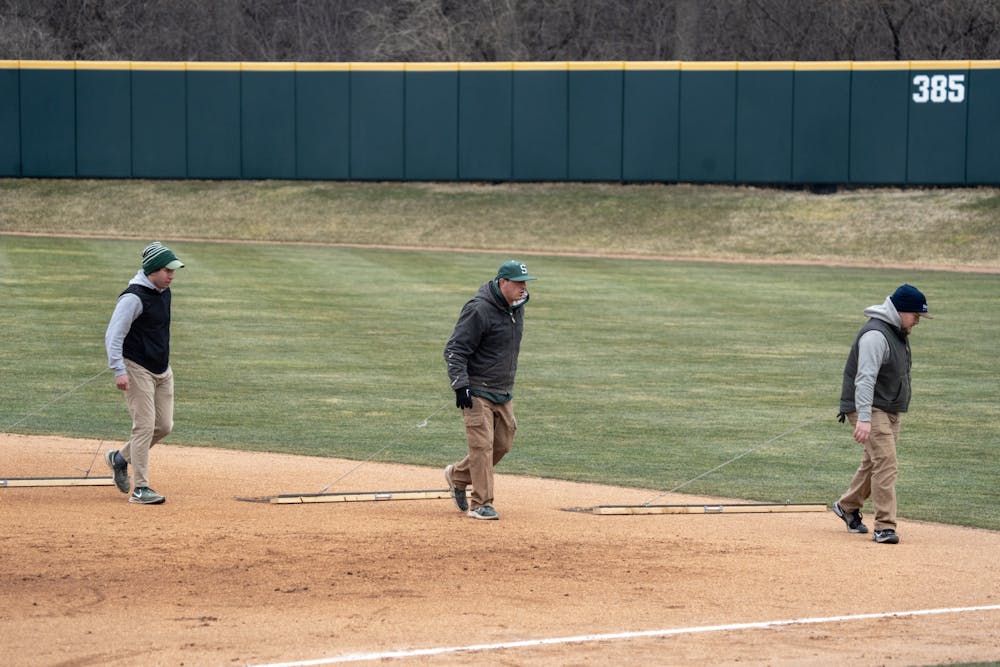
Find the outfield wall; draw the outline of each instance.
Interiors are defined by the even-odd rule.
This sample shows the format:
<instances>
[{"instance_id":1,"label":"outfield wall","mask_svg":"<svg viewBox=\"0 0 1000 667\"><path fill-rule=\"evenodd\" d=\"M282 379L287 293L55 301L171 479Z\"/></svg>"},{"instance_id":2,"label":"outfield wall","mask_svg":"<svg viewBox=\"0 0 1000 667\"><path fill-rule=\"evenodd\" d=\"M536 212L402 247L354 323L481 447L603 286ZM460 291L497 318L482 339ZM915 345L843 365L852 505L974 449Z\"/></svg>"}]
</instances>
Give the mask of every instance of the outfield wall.
<instances>
[{"instance_id":1,"label":"outfield wall","mask_svg":"<svg viewBox=\"0 0 1000 667\"><path fill-rule=\"evenodd\" d=\"M1000 61L780 62L314 63L203 63L0 61L0 177L511 181L574 181L805 184L1000 184Z\"/></svg>"}]
</instances>

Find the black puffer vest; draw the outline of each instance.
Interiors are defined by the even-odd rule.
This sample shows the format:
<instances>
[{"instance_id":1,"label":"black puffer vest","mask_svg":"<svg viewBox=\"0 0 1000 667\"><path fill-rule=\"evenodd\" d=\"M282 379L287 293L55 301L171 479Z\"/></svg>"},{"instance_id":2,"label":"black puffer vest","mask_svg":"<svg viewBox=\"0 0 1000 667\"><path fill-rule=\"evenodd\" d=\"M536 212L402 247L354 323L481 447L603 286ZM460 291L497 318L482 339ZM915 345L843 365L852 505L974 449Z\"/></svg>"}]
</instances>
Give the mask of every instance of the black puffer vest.
<instances>
[{"instance_id":1,"label":"black puffer vest","mask_svg":"<svg viewBox=\"0 0 1000 667\"><path fill-rule=\"evenodd\" d=\"M140 285L132 284L121 295L128 293L138 296L142 302L143 310L141 314L133 323L123 342L123 356L155 374L165 373L169 365L170 314L171 296L169 288L162 292Z\"/></svg>"}]
</instances>

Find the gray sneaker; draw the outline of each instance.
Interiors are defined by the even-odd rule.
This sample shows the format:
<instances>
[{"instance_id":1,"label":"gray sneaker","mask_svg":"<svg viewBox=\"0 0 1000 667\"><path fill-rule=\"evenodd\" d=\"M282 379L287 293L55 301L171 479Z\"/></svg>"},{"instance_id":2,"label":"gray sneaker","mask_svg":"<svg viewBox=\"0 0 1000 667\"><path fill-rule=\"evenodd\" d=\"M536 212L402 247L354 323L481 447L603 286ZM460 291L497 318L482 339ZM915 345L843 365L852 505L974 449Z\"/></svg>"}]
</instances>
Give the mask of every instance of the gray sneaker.
<instances>
[{"instance_id":1,"label":"gray sneaker","mask_svg":"<svg viewBox=\"0 0 1000 667\"><path fill-rule=\"evenodd\" d=\"M120 492L128 494L130 490L130 482L128 472L128 467L127 463L120 466L115 463L115 457L118 453L118 450L112 450L105 453L105 459L106 463L113 472L115 485Z\"/></svg>"},{"instance_id":2,"label":"gray sneaker","mask_svg":"<svg viewBox=\"0 0 1000 667\"><path fill-rule=\"evenodd\" d=\"M160 504L165 502L165 497L148 487L136 487L129 498L129 503L146 504Z\"/></svg>"},{"instance_id":3,"label":"gray sneaker","mask_svg":"<svg viewBox=\"0 0 1000 667\"><path fill-rule=\"evenodd\" d=\"M491 505L482 505L466 513L468 517L481 520L499 520L499 515Z\"/></svg>"},{"instance_id":4,"label":"gray sneaker","mask_svg":"<svg viewBox=\"0 0 1000 667\"><path fill-rule=\"evenodd\" d=\"M854 533L868 533L868 528L862 522L863 516L859 510L847 511L840 506L839 502L834 502L832 509L835 514L844 521L847 526L849 532Z\"/></svg>"},{"instance_id":5,"label":"gray sneaker","mask_svg":"<svg viewBox=\"0 0 1000 667\"><path fill-rule=\"evenodd\" d=\"M467 493L465 488L460 488L455 485L452 477L453 465L447 465L444 471L445 478L454 502L458 509L463 512L468 510Z\"/></svg>"},{"instance_id":6,"label":"gray sneaker","mask_svg":"<svg viewBox=\"0 0 1000 667\"><path fill-rule=\"evenodd\" d=\"M875 530L873 534L873 541L885 544L897 544L899 541L899 537L893 529L885 529L883 530Z\"/></svg>"}]
</instances>

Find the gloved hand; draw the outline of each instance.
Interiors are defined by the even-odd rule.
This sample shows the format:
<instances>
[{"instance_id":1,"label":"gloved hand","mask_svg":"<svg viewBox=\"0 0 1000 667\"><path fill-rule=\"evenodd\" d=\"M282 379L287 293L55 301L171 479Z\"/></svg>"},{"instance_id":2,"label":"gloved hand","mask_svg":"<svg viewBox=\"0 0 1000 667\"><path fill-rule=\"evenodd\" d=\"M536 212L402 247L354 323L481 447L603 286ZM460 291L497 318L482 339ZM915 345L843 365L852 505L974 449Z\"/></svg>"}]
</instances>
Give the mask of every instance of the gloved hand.
<instances>
[{"instance_id":1,"label":"gloved hand","mask_svg":"<svg viewBox=\"0 0 1000 667\"><path fill-rule=\"evenodd\" d=\"M456 396L456 407L460 409L472 408L473 404L471 391L469 387L463 387L455 390Z\"/></svg>"}]
</instances>

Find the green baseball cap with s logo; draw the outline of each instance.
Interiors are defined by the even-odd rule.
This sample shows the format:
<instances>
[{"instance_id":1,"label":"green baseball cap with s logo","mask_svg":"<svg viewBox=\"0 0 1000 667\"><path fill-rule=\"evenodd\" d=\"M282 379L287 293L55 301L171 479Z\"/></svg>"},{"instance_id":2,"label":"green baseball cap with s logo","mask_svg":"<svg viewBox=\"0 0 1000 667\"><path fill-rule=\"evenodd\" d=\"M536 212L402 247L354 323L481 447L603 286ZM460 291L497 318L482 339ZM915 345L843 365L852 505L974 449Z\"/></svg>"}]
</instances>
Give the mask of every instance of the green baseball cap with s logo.
<instances>
[{"instance_id":1,"label":"green baseball cap with s logo","mask_svg":"<svg viewBox=\"0 0 1000 667\"><path fill-rule=\"evenodd\" d=\"M512 260L506 262L499 267L497 275L498 280L500 278L513 281L520 281L537 280L534 276L529 275L526 265L518 260Z\"/></svg>"}]
</instances>

